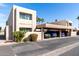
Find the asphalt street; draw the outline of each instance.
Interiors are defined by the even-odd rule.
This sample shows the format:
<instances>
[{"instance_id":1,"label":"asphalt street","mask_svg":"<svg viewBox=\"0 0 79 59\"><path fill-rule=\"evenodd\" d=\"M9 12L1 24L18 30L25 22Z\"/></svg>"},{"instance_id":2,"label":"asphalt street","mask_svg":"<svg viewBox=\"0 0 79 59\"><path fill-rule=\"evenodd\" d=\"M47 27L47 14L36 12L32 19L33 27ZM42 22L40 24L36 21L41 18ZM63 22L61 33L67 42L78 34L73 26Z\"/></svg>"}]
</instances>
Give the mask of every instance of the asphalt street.
<instances>
[{"instance_id":1,"label":"asphalt street","mask_svg":"<svg viewBox=\"0 0 79 59\"><path fill-rule=\"evenodd\" d=\"M35 42L31 44L30 42L30 45L31 45L31 49L30 48L26 46L26 47L24 47L24 49L27 49L28 48L28 50L24 50L22 49L24 51L19 53L19 50L16 50L16 52L15 51L16 55L18 55L18 56L40 56L41 54L47 53L54 50L65 46L70 45L74 43L79 42L79 37L63 38L62 39L56 39L56 40L48 40L48 41ZM23 48L22 45L21 46L18 45L20 48ZM40 49L39 47L41 47ZM17 46L16 47L17 47ZM35 49L34 49L35 48ZM18 52L17 51L18 51ZM16 53L17 52L17 53Z\"/></svg>"},{"instance_id":2,"label":"asphalt street","mask_svg":"<svg viewBox=\"0 0 79 59\"><path fill-rule=\"evenodd\" d=\"M36 42L32 42L19 44L15 45L5 46L0 46L0 55L4 55L2 56L7 55L5 56L10 55L23 56L41 56L43 54L50 52L59 48L61 48L75 43L79 42L79 37L70 37L68 38L61 38L53 40L54 39L48 40L47 40ZM76 56L74 55L79 55L78 51L79 53L78 49L79 51L79 47L77 47L75 48L70 51L64 53L59 56L66 56L64 55L72 56L70 55Z\"/></svg>"},{"instance_id":3,"label":"asphalt street","mask_svg":"<svg viewBox=\"0 0 79 59\"><path fill-rule=\"evenodd\" d=\"M79 56L79 45L78 47L71 49L71 50L64 53L59 56Z\"/></svg>"},{"instance_id":4,"label":"asphalt street","mask_svg":"<svg viewBox=\"0 0 79 59\"><path fill-rule=\"evenodd\" d=\"M0 56L14 56L15 55L13 51L10 46L0 46Z\"/></svg>"}]
</instances>

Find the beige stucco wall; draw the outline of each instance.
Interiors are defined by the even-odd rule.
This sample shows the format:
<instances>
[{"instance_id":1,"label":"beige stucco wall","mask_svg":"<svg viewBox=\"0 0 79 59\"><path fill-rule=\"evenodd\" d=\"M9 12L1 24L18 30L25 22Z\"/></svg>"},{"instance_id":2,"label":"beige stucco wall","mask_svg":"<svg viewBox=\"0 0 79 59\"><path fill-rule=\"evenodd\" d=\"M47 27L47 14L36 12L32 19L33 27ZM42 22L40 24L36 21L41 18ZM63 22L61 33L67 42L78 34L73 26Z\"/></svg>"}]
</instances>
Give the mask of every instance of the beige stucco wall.
<instances>
[{"instance_id":1,"label":"beige stucco wall","mask_svg":"<svg viewBox=\"0 0 79 59\"><path fill-rule=\"evenodd\" d=\"M54 28L65 29L72 29L72 26L66 26L54 24L46 24L45 26L50 28Z\"/></svg>"},{"instance_id":2,"label":"beige stucco wall","mask_svg":"<svg viewBox=\"0 0 79 59\"><path fill-rule=\"evenodd\" d=\"M5 37L7 41L9 38L9 26L7 24L5 31L6 29L6 36Z\"/></svg>"},{"instance_id":3,"label":"beige stucco wall","mask_svg":"<svg viewBox=\"0 0 79 59\"><path fill-rule=\"evenodd\" d=\"M65 20L62 20L58 21L52 23L58 25L70 26L69 23L73 24L72 23L72 22Z\"/></svg>"},{"instance_id":4,"label":"beige stucco wall","mask_svg":"<svg viewBox=\"0 0 79 59\"><path fill-rule=\"evenodd\" d=\"M71 36L77 36L77 31L71 31Z\"/></svg>"},{"instance_id":5,"label":"beige stucco wall","mask_svg":"<svg viewBox=\"0 0 79 59\"><path fill-rule=\"evenodd\" d=\"M16 8L16 31L19 31L19 28L22 27L28 28L32 28L32 31L34 31L36 27L36 11L25 8L19 7L14 5L13 8L14 11ZM19 14L21 12L31 14L32 14L32 20L26 20L20 19ZM14 19L14 21L15 21L15 20Z\"/></svg>"},{"instance_id":6,"label":"beige stucco wall","mask_svg":"<svg viewBox=\"0 0 79 59\"><path fill-rule=\"evenodd\" d=\"M38 35L37 41L43 40L41 37L41 32L27 32L24 37L23 39L28 37L29 35L34 33Z\"/></svg>"},{"instance_id":7,"label":"beige stucco wall","mask_svg":"<svg viewBox=\"0 0 79 59\"><path fill-rule=\"evenodd\" d=\"M8 31L9 36L8 39L14 39L12 33L15 31L19 31L20 26L21 27L28 28L32 28L32 32L35 30L36 26L36 11L34 10L29 9L20 7L15 5L13 5L12 9L11 7L10 15L9 13L7 24L8 22L7 26L8 24L8 29L9 33ZM19 12L28 13L28 14L32 14L32 20L26 20L20 19L19 14ZM7 33L6 36L8 36ZM7 40L7 37L6 38Z\"/></svg>"},{"instance_id":8,"label":"beige stucco wall","mask_svg":"<svg viewBox=\"0 0 79 59\"><path fill-rule=\"evenodd\" d=\"M12 38L13 26L13 8L12 8L8 17L6 28L5 31L6 29L6 35L5 33L6 37L6 41L7 40L13 39Z\"/></svg>"}]
</instances>

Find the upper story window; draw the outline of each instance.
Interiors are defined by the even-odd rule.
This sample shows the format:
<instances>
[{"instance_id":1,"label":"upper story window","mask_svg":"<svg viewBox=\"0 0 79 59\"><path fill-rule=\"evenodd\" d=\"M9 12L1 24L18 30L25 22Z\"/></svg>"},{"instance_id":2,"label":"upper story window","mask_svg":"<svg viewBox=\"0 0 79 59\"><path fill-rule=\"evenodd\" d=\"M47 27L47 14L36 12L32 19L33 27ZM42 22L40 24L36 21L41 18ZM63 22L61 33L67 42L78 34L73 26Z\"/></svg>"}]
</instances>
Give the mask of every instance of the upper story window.
<instances>
[{"instance_id":1,"label":"upper story window","mask_svg":"<svg viewBox=\"0 0 79 59\"><path fill-rule=\"evenodd\" d=\"M23 19L28 20L32 20L32 14L29 14L20 12L20 18Z\"/></svg>"},{"instance_id":2,"label":"upper story window","mask_svg":"<svg viewBox=\"0 0 79 59\"><path fill-rule=\"evenodd\" d=\"M72 23L69 23L70 26L72 26Z\"/></svg>"}]
</instances>

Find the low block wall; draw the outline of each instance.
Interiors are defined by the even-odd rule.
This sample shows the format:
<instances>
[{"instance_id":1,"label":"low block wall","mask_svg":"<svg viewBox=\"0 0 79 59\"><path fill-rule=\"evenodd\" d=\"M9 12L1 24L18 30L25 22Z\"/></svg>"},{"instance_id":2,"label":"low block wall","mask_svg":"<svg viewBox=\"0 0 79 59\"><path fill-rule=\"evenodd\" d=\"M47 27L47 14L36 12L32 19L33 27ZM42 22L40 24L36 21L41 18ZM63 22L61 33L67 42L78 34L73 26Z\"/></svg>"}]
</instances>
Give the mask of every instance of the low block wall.
<instances>
[{"instance_id":1,"label":"low block wall","mask_svg":"<svg viewBox=\"0 0 79 59\"><path fill-rule=\"evenodd\" d=\"M76 32L71 32L71 36L77 36L77 32L75 31Z\"/></svg>"},{"instance_id":2,"label":"low block wall","mask_svg":"<svg viewBox=\"0 0 79 59\"><path fill-rule=\"evenodd\" d=\"M29 36L29 35L34 33L38 35L37 41L41 40L41 32L28 32L26 33L24 38Z\"/></svg>"}]
</instances>

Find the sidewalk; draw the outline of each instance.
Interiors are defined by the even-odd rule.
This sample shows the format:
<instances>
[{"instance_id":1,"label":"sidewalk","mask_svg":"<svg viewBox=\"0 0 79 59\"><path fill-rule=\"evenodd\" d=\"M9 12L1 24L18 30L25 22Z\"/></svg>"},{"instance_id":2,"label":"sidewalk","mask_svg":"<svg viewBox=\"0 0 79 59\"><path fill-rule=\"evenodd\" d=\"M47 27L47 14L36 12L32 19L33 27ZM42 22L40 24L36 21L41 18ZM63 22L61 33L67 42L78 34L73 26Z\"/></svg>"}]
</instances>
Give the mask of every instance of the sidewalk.
<instances>
[{"instance_id":1,"label":"sidewalk","mask_svg":"<svg viewBox=\"0 0 79 59\"><path fill-rule=\"evenodd\" d=\"M7 42L6 44L6 40L0 40L0 46L2 46L6 45L7 47L7 45L18 44L15 42Z\"/></svg>"}]
</instances>

